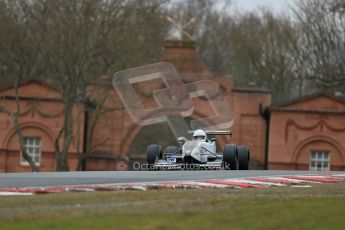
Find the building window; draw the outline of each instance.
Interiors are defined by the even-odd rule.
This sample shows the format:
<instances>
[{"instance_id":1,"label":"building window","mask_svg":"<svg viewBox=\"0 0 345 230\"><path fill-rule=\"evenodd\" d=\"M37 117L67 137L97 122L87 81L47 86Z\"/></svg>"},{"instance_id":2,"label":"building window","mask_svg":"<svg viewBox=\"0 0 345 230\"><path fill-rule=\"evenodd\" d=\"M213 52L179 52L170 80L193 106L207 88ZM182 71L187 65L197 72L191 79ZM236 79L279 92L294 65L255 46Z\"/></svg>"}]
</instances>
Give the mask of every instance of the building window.
<instances>
[{"instance_id":1,"label":"building window","mask_svg":"<svg viewBox=\"0 0 345 230\"><path fill-rule=\"evenodd\" d=\"M24 137L24 145L26 152L32 159L35 163L37 165L41 164L40 163L41 153L41 138L35 137ZM21 156L21 164L24 165L29 165L29 164L24 158L22 153Z\"/></svg>"},{"instance_id":2,"label":"building window","mask_svg":"<svg viewBox=\"0 0 345 230\"><path fill-rule=\"evenodd\" d=\"M310 161L309 170L314 171L329 171L330 167L330 153L327 151L312 151L310 154Z\"/></svg>"}]
</instances>

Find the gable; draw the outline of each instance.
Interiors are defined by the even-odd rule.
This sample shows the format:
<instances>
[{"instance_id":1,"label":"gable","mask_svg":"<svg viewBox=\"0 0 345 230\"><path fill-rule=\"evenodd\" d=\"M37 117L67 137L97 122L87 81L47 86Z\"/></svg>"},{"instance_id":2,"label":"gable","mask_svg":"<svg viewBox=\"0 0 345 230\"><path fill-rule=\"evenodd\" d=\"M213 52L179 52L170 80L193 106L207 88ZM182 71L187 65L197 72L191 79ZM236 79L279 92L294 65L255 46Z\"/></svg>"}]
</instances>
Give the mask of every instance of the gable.
<instances>
[{"instance_id":1,"label":"gable","mask_svg":"<svg viewBox=\"0 0 345 230\"><path fill-rule=\"evenodd\" d=\"M277 107L283 109L305 110L324 111L345 112L345 100L340 99L331 95L325 94L315 94L317 95L312 95L295 100L291 101L290 102L280 106Z\"/></svg>"},{"instance_id":2,"label":"gable","mask_svg":"<svg viewBox=\"0 0 345 230\"><path fill-rule=\"evenodd\" d=\"M61 98L61 94L55 89L41 82L37 81L34 81L30 82L19 85L19 95L22 97L27 97L46 98ZM16 95L15 88L13 87L10 87L0 90L0 95L3 96L14 96Z\"/></svg>"}]
</instances>

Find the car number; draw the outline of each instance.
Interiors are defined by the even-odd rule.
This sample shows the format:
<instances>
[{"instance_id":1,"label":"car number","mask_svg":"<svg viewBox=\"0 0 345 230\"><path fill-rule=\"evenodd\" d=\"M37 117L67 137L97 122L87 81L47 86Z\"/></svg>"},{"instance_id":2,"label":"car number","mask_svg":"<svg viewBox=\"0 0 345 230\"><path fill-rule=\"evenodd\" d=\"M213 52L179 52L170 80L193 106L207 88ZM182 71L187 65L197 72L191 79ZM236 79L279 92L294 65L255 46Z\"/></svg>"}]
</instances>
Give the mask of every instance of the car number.
<instances>
[{"instance_id":1,"label":"car number","mask_svg":"<svg viewBox=\"0 0 345 230\"><path fill-rule=\"evenodd\" d=\"M168 157L167 160L167 162L172 163L176 163L176 158L172 157Z\"/></svg>"}]
</instances>

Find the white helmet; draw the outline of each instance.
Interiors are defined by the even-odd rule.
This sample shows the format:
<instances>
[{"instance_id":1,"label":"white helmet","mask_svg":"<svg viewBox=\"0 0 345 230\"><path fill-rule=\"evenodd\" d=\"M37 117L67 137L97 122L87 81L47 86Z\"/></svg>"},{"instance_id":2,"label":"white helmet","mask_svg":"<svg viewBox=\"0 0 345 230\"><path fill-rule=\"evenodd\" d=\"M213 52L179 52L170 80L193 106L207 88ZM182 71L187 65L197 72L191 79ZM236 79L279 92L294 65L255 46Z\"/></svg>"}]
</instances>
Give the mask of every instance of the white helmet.
<instances>
[{"instance_id":1,"label":"white helmet","mask_svg":"<svg viewBox=\"0 0 345 230\"><path fill-rule=\"evenodd\" d=\"M196 130L195 130L193 134L193 139L196 141L206 141L206 135L205 131L204 131L200 129Z\"/></svg>"}]
</instances>

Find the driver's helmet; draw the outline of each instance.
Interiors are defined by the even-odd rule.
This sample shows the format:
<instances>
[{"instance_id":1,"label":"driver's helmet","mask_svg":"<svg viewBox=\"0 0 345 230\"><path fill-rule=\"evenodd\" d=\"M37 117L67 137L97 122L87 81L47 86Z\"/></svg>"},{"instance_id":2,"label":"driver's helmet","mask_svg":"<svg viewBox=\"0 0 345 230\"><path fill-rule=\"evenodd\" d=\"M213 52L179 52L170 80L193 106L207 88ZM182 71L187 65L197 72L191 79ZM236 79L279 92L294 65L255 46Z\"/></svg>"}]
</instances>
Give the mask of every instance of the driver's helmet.
<instances>
[{"instance_id":1,"label":"driver's helmet","mask_svg":"<svg viewBox=\"0 0 345 230\"><path fill-rule=\"evenodd\" d=\"M206 141L206 132L204 130L198 129L199 130L195 130L193 134L193 140L198 141Z\"/></svg>"}]
</instances>

